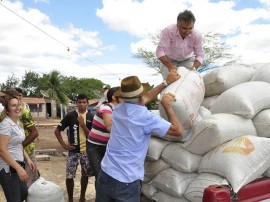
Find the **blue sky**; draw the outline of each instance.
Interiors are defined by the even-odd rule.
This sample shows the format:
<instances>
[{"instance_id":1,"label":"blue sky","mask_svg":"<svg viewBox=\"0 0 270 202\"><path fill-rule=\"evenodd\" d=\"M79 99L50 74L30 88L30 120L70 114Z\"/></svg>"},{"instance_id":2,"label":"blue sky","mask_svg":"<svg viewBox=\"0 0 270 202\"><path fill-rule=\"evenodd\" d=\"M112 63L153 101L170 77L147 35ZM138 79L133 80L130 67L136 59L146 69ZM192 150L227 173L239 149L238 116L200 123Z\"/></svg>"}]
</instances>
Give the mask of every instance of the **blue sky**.
<instances>
[{"instance_id":1,"label":"blue sky","mask_svg":"<svg viewBox=\"0 0 270 202\"><path fill-rule=\"evenodd\" d=\"M139 47L154 51L155 47L149 40L148 34L156 34L167 25L175 23L178 13L186 9L192 10L197 19L195 26L201 33L216 32L223 34L225 42L232 47L232 54L241 55L244 63L249 64L269 62L270 54L270 4L268 0L233 0L229 1L189 0L94 0L26 0L22 1L2 0L0 7L0 68L1 72L0 79L1 83L6 81L7 77L13 73L20 79L26 72L31 70L40 73L48 73L53 70L59 70L63 75L70 76L96 78L113 86L119 85L121 79L130 75L137 75L144 82L148 82L155 85L162 81L161 76L155 74L154 70L145 66L140 60L131 57ZM54 38L52 39L11 12L7 8L16 13ZM66 51L68 46L71 51Z\"/></svg>"}]
</instances>

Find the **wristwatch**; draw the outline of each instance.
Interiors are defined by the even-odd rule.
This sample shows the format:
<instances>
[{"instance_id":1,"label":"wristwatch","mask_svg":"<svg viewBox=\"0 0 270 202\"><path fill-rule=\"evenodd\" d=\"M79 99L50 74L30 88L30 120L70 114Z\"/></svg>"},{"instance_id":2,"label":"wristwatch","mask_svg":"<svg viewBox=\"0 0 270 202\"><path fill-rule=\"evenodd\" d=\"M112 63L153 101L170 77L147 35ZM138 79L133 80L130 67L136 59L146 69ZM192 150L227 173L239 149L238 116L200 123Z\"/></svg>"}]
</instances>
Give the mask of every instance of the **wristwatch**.
<instances>
[{"instance_id":1,"label":"wristwatch","mask_svg":"<svg viewBox=\"0 0 270 202\"><path fill-rule=\"evenodd\" d=\"M163 84L167 87L169 85L166 80L163 80L162 84Z\"/></svg>"}]
</instances>

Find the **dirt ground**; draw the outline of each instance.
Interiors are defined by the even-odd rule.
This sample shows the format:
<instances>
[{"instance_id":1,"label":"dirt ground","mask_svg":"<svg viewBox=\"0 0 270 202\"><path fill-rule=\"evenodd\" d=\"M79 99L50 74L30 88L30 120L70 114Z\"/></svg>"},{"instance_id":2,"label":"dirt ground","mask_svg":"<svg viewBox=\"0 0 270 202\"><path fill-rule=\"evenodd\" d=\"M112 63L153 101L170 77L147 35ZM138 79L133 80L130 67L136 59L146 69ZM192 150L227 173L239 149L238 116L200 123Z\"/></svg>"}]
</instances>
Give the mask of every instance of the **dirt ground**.
<instances>
[{"instance_id":1,"label":"dirt ground","mask_svg":"<svg viewBox=\"0 0 270 202\"><path fill-rule=\"evenodd\" d=\"M39 137L36 141L36 150L47 150L51 149L56 150L56 155L49 154L50 160L41 160L37 161L37 166L39 170L41 175L45 180L50 181L61 187L64 193L65 201L67 201L67 195L65 183L65 176L66 158L63 152L65 152L55 137L54 132L56 126L60 120L48 120L44 121L35 122L38 128L39 133ZM86 202L95 202L95 189L94 184L95 178L90 176L88 186L86 193ZM77 172L75 180L74 191L74 202L79 202L80 190L80 167L79 165ZM0 202L5 201L5 198L0 185ZM146 202L149 200L142 195L141 202ZM66 134L64 130L62 137L66 140Z\"/></svg>"}]
</instances>

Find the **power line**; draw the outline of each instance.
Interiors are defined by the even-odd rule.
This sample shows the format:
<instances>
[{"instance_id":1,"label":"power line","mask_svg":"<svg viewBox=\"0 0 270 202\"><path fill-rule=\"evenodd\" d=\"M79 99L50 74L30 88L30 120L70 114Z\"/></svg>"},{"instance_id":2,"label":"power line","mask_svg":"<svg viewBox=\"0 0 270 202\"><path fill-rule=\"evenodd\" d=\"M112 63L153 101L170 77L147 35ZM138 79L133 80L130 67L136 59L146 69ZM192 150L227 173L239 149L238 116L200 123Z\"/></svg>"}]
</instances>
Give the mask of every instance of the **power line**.
<instances>
[{"instance_id":1,"label":"power line","mask_svg":"<svg viewBox=\"0 0 270 202\"><path fill-rule=\"evenodd\" d=\"M57 39L43 30L41 29L40 28L29 21L12 10L11 9L7 7L2 4L2 0L0 0L0 4L1 6L9 11L26 22L32 26L37 29L44 34L66 48L68 52L69 51L70 51L78 55L86 60L99 67L105 71L116 77L120 80L121 80L121 78L115 74L109 71L102 66L94 62L88 58L82 55L78 52L72 49L68 46L66 45L62 42Z\"/></svg>"}]
</instances>

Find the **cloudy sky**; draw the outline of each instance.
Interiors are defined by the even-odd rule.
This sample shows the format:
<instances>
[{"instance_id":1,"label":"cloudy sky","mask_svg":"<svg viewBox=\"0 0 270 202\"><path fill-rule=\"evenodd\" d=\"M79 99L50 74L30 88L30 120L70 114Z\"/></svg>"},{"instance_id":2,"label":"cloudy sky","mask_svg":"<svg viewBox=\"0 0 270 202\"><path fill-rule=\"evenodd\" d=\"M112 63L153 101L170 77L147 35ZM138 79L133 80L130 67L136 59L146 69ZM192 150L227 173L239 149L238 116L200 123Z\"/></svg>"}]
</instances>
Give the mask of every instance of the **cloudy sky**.
<instances>
[{"instance_id":1,"label":"cloudy sky","mask_svg":"<svg viewBox=\"0 0 270 202\"><path fill-rule=\"evenodd\" d=\"M4 82L13 72L20 80L27 70L39 73L48 73L53 70L57 70L66 76L75 76L81 78L95 78L114 86L119 85L122 78L131 75L137 75L144 82L157 85L162 80L160 75L156 75L154 70L145 66L141 61L132 57L139 47L155 50L155 46L149 41L149 34L155 34L168 25L176 22L177 14L186 9L192 10L197 20L195 26L203 35L209 32L220 33L224 35L225 43L231 46L233 54L242 56L242 61L249 64L270 62L270 0L227 0L223 1L209 0L78 0L26 0L22 1L6 0L0 0L0 83Z\"/></svg>"}]
</instances>

